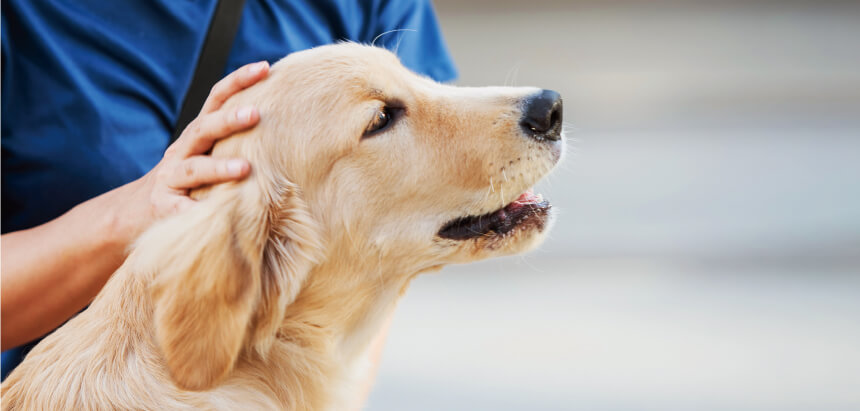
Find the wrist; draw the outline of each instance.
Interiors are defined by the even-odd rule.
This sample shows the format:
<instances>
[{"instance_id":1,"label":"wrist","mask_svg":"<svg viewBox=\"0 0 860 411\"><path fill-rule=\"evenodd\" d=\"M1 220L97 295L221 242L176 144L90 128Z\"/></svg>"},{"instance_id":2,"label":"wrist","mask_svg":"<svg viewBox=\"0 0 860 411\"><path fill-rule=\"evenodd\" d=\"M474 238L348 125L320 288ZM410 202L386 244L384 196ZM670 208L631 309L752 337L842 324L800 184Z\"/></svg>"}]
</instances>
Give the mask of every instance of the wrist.
<instances>
[{"instance_id":1,"label":"wrist","mask_svg":"<svg viewBox=\"0 0 860 411\"><path fill-rule=\"evenodd\" d=\"M97 199L104 205L99 207L103 212L100 216L99 232L101 232L106 245L119 250L123 253L127 252L133 242L143 229L142 227L140 211L133 208L137 201L134 195L142 180L136 180L104 194Z\"/></svg>"}]
</instances>

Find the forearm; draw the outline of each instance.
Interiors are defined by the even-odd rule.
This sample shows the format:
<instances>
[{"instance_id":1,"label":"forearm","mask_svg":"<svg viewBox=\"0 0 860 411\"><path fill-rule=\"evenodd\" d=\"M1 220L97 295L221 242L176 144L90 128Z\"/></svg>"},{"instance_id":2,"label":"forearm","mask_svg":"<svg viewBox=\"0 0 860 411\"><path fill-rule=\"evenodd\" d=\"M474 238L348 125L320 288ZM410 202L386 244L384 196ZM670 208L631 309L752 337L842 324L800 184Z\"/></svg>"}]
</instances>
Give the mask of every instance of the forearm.
<instances>
[{"instance_id":1,"label":"forearm","mask_svg":"<svg viewBox=\"0 0 860 411\"><path fill-rule=\"evenodd\" d=\"M216 141L254 126L259 122L259 112L253 107L244 107L237 110L220 110L223 103L234 94L266 77L269 63L260 62L244 66L218 82L213 88L197 118L167 150L164 157L154 169L139 179L79 205L60 217L40 226L2 236L2 287L0 291L0 320L2 324L0 344L4 350L32 340L51 331L86 306L98 293L116 269L122 264L132 241L155 221L192 206L196 202L187 196L188 190L201 186L243 179L250 171L250 165L244 159L215 159L205 155Z\"/></svg>"},{"instance_id":2,"label":"forearm","mask_svg":"<svg viewBox=\"0 0 860 411\"><path fill-rule=\"evenodd\" d=\"M33 228L2 235L2 316L1 345L4 350L21 344L48 333L86 306L95 296L113 273L124 262L126 250L133 237L123 230L117 204L125 187L122 187L79 205L57 219Z\"/></svg>"}]
</instances>

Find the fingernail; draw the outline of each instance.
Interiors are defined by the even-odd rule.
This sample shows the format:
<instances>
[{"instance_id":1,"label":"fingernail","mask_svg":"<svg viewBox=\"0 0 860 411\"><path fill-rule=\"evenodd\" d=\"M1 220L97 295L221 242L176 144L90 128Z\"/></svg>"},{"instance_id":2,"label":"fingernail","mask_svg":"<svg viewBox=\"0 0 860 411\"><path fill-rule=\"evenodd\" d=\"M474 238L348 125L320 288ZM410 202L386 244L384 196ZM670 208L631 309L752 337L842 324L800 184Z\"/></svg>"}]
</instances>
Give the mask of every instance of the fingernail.
<instances>
[{"instance_id":1,"label":"fingernail","mask_svg":"<svg viewBox=\"0 0 860 411\"><path fill-rule=\"evenodd\" d=\"M252 114L254 110L254 107L243 107L237 111L236 118L240 123L244 124L249 122L251 118Z\"/></svg>"},{"instance_id":2,"label":"fingernail","mask_svg":"<svg viewBox=\"0 0 860 411\"><path fill-rule=\"evenodd\" d=\"M241 175L245 169L246 163L244 160L229 160L227 163L227 170L229 174L234 176Z\"/></svg>"},{"instance_id":3,"label":"fingernail","mask_svg":"<svg viewBox=\"0 0 860 411\"><path fill-rule=\"evenodd\" d=\"M265 67L267 66L267 62L266 61L262 61L260 62L255 63L250 67L249 71L252 76L255 76L262 72Z\"/></svg>"}]
</instances>

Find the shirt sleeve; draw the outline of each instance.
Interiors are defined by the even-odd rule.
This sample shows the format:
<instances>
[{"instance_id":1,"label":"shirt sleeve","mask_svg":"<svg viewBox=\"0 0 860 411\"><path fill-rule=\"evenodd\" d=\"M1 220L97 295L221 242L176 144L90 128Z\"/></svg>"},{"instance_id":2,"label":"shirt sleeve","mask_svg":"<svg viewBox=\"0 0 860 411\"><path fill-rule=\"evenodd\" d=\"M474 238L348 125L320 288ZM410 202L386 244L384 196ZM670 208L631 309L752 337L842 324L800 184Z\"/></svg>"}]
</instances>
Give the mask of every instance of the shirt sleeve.
<instances>
[{"instance_id":1,"label":"shirt sleeve","mask_svg":"<svg viewBox=\"0 0 860 411\"><path fill-rule=\"evenodd\" d=\"M418 73L423 74L441 82L452 81L457 77L457 72L442 35L431 0L381 0L378 4L376 23L370 32L373 37L365 40L368 44L375 41L375 45L384 47L395 52L405 66Z\"/></svg>"}]
</instances>

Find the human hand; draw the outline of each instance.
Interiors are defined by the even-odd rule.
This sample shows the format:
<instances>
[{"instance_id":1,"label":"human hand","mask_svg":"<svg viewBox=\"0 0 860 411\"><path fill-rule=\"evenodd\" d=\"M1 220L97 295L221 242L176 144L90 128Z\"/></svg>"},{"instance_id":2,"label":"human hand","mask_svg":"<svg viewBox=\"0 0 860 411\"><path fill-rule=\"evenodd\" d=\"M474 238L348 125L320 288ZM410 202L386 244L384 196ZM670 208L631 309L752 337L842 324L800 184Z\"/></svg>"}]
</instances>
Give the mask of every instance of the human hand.
<instances>
[{"instance_id":1,"label":"human hand","mask_svg":"<svg viewBox=\"0 0 860 411\"><path fill-rule=\"evenodd\" d=\"M268 74L269 64L264 61L243 66L214 85L197 118L188 125L177 140L169 146L160 162L149 172L139 179L120 188L122 201L119 223L120 238L129 243L155 221L193 206L196 202L188 196L190 190L201 186L242 179L250 173L250 164L244 159L216 159L206 154L218 140L254 126L259 122L259 113L255 107L243 107L233 110L221 110L225 101L231 96L263 79Z\"/></svg>"}]
</instances>

